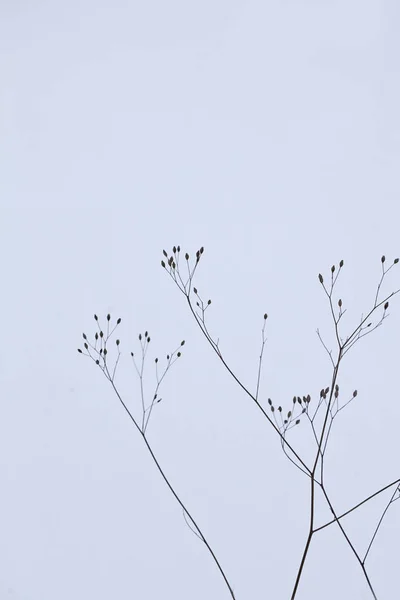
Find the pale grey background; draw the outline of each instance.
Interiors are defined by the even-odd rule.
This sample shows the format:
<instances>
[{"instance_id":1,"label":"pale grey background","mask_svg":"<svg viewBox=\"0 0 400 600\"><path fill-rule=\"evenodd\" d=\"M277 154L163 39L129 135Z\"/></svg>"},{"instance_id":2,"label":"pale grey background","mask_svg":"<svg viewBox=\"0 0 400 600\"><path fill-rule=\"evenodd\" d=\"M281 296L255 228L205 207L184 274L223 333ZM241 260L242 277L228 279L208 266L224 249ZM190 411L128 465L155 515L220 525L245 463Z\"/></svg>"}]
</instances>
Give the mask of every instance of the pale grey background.
<instances>
[{"instance_id":1,"label":"pale grey background","mask_svg":"<svg viewBox=\"0 0 400 600\"><path fill-rule=\"evenodd\" d=\"M399 234L399 2L379 0L248 2L218 0L195 2L149 0L145 2L44 1L1 3L1 172L2 340L0 356L1 409L0 430L0 598L20 600L121 599L220 599L229 597L206 551L183 523L182 516L101 374L76 352L83 331L93 332L93 311L121 316L122 350L134 350L138 331L150 330L154 355L168 352L184 337L187 342L182 360L169 375L149 435L163 466L204 529L234 585L238 600L288 599L307 531L308 484L283 457L276 436L221 368L190 319L184 301L160 267L161 249L178 243L193 253L202 243L206 248L197 286L213 299L209 322L232 365L249 385L255 385L262 314L270 313L262 394L286 405L294 394L316 394L329 380L329 364L314 332L318 325L328 338L332 332L327 305L316 277L342 258L347 260L340 291L350 310L349 327L370 304L379 275L381 253L392 259L400 253ZM340 512L399 475L398 462L400 306L394 302L389 321L350 355L340 381L345 394L357 387L360 395L337 422L328 461L328 486ZM334 527L314 541L298 599L371 598L351 553ZM398 593L399 504L390 510L370 558L370 572L380 599L391 599ZM380 497L348 525L358 544L364 545L386 498ZM126 355L118 378L132 406L139 406L137 383ZM295 430L291 440L301 446L305 427ZM400 284L399 271L388 281L388 292Z\"/></svg>"}]
</instances>

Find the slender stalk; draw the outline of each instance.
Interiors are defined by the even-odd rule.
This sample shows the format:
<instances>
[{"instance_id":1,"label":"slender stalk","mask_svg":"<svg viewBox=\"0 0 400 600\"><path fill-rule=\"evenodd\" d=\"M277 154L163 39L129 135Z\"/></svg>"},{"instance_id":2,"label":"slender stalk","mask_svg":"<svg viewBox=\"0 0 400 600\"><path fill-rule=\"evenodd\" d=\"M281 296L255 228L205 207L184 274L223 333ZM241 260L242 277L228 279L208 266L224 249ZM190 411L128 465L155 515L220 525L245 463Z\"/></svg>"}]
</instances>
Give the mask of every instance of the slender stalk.
<instances>
[{"instance_id":1,"label":"slender stalk","mask_svg":"<svg viewBox=\"0 0 400 600\"><path fill-rule=\"evenodd\" d=\"M116 387L114 382L111 378L107 367L106 366L104 372L126 413L140 434L146 447L152 458L154 463L167 486L174 497L182 509L185 515L189 518L195 529L199 537L206 547L223 579L228 589L232 600L235 600L235 595L227 577L219 561L206 538L194 518L180 498L164 472L151 447L144 432L143 432L125 403Z\"/></svg>"},{"instance_id":2,"label":"slender stalk","mask_svg":"<svg viewBox=\"0 0 400 600\"><path fill-rule=\"evenodd\" d=\"M311 486L310 501L310 521L309 530L307 538L295 582L291 597L291 600L294 600L297 592L301 577L310 546L314 531L313 530L314 523L315 495L315 482L313 476L310 482Z\"/></svg>"}]
</instances>

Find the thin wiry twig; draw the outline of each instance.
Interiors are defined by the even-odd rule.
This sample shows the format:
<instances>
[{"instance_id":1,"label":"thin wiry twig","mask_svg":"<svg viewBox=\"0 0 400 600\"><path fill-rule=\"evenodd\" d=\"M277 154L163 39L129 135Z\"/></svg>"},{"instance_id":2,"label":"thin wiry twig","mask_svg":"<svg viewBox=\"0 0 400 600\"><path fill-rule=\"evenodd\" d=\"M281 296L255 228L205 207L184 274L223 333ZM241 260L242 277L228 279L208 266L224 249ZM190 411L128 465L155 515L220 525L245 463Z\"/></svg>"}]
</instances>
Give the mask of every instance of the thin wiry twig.
<instances>
[{"instance_id":1,"label":"thin wiry twig","mask_svg":"<svg viewBox=\"0 0 400 600\"><path fill-rule=\"evenodd\" d=\"M195 520L187 508L170 482L155 455L144 430L144 425L141 427L124 401L115 383L115 375L120 355L119 344L119 340L117 340L116 345L118 349L118 355L112 373L110 371L107 360L108 354L107 343L111 334L107 323L107 336L105 339L100 327L101 348L99 350L87 340L86 334L83 334L85 342L84 344L85 352L78 348L80 353L90 357L100 369L110 384L125 412L140 435L153 461L166 485L181 508L185 517L185 521L189 528L203 543L206 547L223 579L232 599L235 600L235 595L227 577L220 563L206 538ZM189 524L188 519L192 522L193 527ZM143 369L138 373L143 375ZM121 319L116 322L119 324ZM94 317L98 321L97 316ZM144 352L143 361L145 356ZM98 338L96 337L96 343Z\"/></svg>"}]
</instances>

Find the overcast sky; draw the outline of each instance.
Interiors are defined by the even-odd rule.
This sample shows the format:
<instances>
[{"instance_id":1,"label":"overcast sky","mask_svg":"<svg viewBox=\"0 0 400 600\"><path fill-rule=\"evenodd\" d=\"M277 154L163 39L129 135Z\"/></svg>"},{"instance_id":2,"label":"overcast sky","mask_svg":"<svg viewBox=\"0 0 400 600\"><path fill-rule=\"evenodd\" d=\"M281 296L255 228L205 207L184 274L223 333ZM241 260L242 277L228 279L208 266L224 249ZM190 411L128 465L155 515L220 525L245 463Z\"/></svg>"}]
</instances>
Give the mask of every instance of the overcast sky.
<instances>
[{"instance_id":1,"label":"overcast sky","mask_svg":"<svg viewBox=\"0 0 400 600\"><path fill-rule=\"evenodd\" d=\"M162 249L178 244L191 253L205 245L196 285L211 302L208 323L231 367L254 391L264 311L269 314L261 397L289 408L293 395L311 394L314 400L331 377L330 363L315 333L318 326L330 347L335 344L328 306L317 277L345 259L339 290L347 309L345 332L369 309L379 280L382 254L391 262L400 252L399 228L400 82L400 4L387 0L287 1L229 0L68 1L3 1L0 11L1 84L0 101L2 307L0 457L0 598L5 600L224 599L230 596L204 547L188 529L180 511L103 375L75 349L95 331L93 313L120 317L121 359L117 379L127 403L140 415L139 387L128 354L138 349L137 333L149 330L151 338L145 388L151 392L154 381L152 359L166 355L185 339L184 354L168 375L149 428L149 440L170 479L199 522L234 586L237 600L288 600L308 530L308 482L285 458L273 430L223 369L191 318L183 298L160 265ZM339 381L344 396L358 388L358 396L336 420L327 461L327 487L340 513L400 475L398 463L400 305L394 299L388 320L349 354ZM337 529L329 527L314 540L297 599L371 598L356 562ZM390 508L369 559L370 574L380 600L391 599L398 590L399 503ZM359 548L364 549L389 496L381 496L345 523ZM292 432L291 441L306 452L309 439L305 422ZM392 269L383 291L389 293L400 286L400 271Z\"/></svg>"}]
</instances>

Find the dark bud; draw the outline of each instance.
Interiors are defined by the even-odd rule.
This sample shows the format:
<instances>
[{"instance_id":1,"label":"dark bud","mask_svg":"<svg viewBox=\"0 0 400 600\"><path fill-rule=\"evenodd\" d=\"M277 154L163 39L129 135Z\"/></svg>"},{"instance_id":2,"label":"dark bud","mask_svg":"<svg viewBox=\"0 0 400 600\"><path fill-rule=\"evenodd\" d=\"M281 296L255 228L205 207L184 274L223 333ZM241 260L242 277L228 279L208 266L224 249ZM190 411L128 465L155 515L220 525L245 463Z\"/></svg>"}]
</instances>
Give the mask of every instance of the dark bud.
<instances>
[{"instance_id":1,"label":"dark bud","mask_svg":"<svg viewBox=\"0 0 400 600\"><path fill-rule=\"evenodd\" d=\"M177 357L181 357L181 352L178 352L177 355Z\"/></svg>"},{"instance_id":2,"label":"dark bud","mask_svg":"<svg viewBox=\"0 0 400 600\"><path fill-rule=\"evenodd\" d=\"M178 244L177 249L178 254L180 251L180 247Z\"/></svg>"},{"instance_id":3,"label":"dark bud","mask_svg":"<svg viewBox=\"0 0 400 600\"><path fill-rule=\"evenodd\" d=\"M167 360L171 359L170 358L169 354L168 356L167 354Z\"/></svg>"},{"instance_id":4,"label":"dark bud","mask_svg":"<svg viewBox=\"0 0 400 600\"><path fill-rule=\"evenodd\" d=\"M389 306L389 302L387 301L384 305L384 310L388 310L387 309Z\"/></svg>"},{"instance_id":5,"label":"dark bud","mask_svg":"<svg viewBox=\"0 0 400 600\"><path fill-rule=\"evenodd\" d=\"M139 341L143 340L142 339L142 334L140 333L138 337L139 337Z\"/></svg>"},{"instance_id":6,"label":"dark bud","mask_svg":"<svg viewBox=\"0 0 400 600\"><path fill-rule=\"evenodd\" d=\"M117 324L118 326L121 322L121 318L118 318L117 320Z\"/></svg>"},{"instance_id":7,"label":"dark bud","mask_svg":"<svg viewBox=\"0 0 400 600\"><path fill-rule=\"evenodd\" d=\"M300 405L302 402L302 401L300 397L297 397L297 401Z\"/></svg>"},{"instance_id":8,"label":"dark bud","mask_svg":"<svg viewBox=\"0 0 400 600\"><path fill-rule=\"evenodd\" d=\"M268 317L267 313L265 313L264 315L264 319L265 321Z\"/></svg>"},{"instance_id":9,"label":"dark bud","mask_svg":"<svg viewBox=\"0 0 400 600\"><path fill-rule=\"evenodd\" d=\"M341 260L339 264L340 268L342 268L344 264L344 260Z\"/></svg>"},{"instance_id":10,"label":"dark bud","mask_svg":"<svg viewBox=\"0 0 400 600\"><path fill-rule=\"evenodd\" d=\"M175 262L172 262L172 268L175 269L176 267L176 266Z\"/></svg>"},{"instance_id":11,"label":"dark bud","mask_svg":"<svg viewBox=\"0 0 400 600\"><path fill-rule=\"evenodd\" d=\"M385 255L384 254L381 258L382 265L384 263L386 259Z\"/></svg>"},{"instance_id":12,"label":"dark bud","mask_svg":"<svg viewBox=\"0 0 400 600\"><path fill-rule=\"evenodd\" d=\"M107 314L107 321L110 321L111 317L111 315L109 314Z\"/></svg>"},{"instance_id":13,"label":"dark bud","mask_svg":"<svg viewBox=\"0 0 400 600\"><path fill-rule=\"evenodd\" d=\"M147 337L147 343L150 343L151 339L150 337Z\"/></svg>"},{"instance_id":14,"label":"dark bud","mask_svg":"<svg viewBox=\"0 0 400 600\"><path fill-rule=\"evenodd\" d=\"M155 361L156 365L158 362L158 358L156 358Z\"/></svg>"},{"instance_id":15,"label":"dark bud","mask_svg":"<svg viewBox=\"0 0 400 600\"><path fill-rule=\"evenodd\" d=\"M300 423L300 419L296 420L295 424L298 425Z\"/></svg>"},{"instance_id":16,"label":"dark bud","mask_svg":"<svg viewBox=\"0 0 400 600\"><path fill-rule=\"evenodd\" d=\"M161 261L161 265L164 269L166 267L165 263L162 259Z\"/></svg>"},{"instance_id":17,"label":"dark bud","mask_svg":"<svg viewBox=\"0 0 400 600\"><path fill-rule=\"evenodd\" d=\"M102 332L101 330L99 334L102 339L104 335L103 332L103 330Z\"/></svg>"},{"instance_id":18,"label":"dark bud","mask_svg":"<svg viewBox=\"0 0 400 600\"><path fill-rule=\"evenodd\" d=\"M307 403L309 403L311 400L311 396L309 395L308 394L306 399Z\"/></svg>"},{"instance_id":19,"label":"dark bud","mask_svg":"<svg viewBox=\"0 0 400 600\"><path fill-rule=\"evenodd\" d=\"M303 408L302 410L302 414L306 412L306 408Z\"/></svg>"},{"instance_id":20,"label":"dark bud","mask_svg":"<svg viewBox=\"0 0 400 600\"><path fill-rule=\"evenodd\" d=\"M185 255L185 259L188 260L189 260L189 255L187 252Z\"/></svg>"},{"instance_id":21,"label":"dark bud","mask_svg":"<svg viewBox=\"0 0 400 600\"><path fill-rule=\"evenodd\" d=\"M329 393L329 385L326 389L325 387L325 395Z\"/></svg>"},{"instance_id":22,"label":"dark bud","mask_svg":"<svg viewBox=\"0 0 400 600\"><path fill-rule=\"evenodd\" d=\"M200 255L200 251L198 251L200 250L196 251L196 258L199 259Z\"/></svg>"},{"instance_id":23,"label":"dark bud","mask_svg":"<svg viewBox=\"0 0 400 600\"><path fill-rule=\"evenodd\" d=\"M177 249L176 248L174 245L173 249L173 253L176 254Z\"/></svg>"},{"instance_id":24,"label":"dark bud","mask_svg":"<svg viewBox=\"0 0 400 600\"><path fill-rule=\"evenodd\" d=\"M272 405L272 401L269 397L268 399L268 404L271 405Z\"/></svg>"},{"instance_id":25,"label":"dark bud","mask_svg":"<svg viewBox=\"0 0 400 600\"><path fill-rule=\"evenodd\" d=\"M148 333L146 330L144 336L146 338L148 337Z\"/></svg>"},{"instance_id":26,"label":"dark bud","mask_svg":"<svg viewBox=\"0 0 400 600\"><path fill-rule=\"evenodd\" d=\"M291 417L292 413L292 411L289 411L287 414L287 418L289 419Z\"/></svg>"},{"instance_id":27,"label":"dark bud","mask_svg":"<svg viewBox=\"0 0 400 600\"><path fill-rule=\"evenodd\" d=\"M338 304L339 307L342 307L342 301L343 300L339 299Z\"/></svg>"},{"instance_id":28,"label":"dark bud","mask_svg":"<svg viewBox=\"0 0 400 600\"><path fill-rule=\"evenodd\" d=\"M285 419L284 422L285 425L289 422Z\"/></svg>"},{"instance_id":29,"label":"dark bud","mask_svg":"<svg viewBox=\"0 0 400 600\"><path fill-rule=\"evenodd\" d=\"M83 339L85 339L86 341L87 337L85 333L81 334L83 335Z\"/></svg>"},{"instance_id":30,"label":"dark bud","mask_svg":"<svg viewBox=\"0 0 400 600\"><path fill-rule=\"evenodd\" d=\"M106 355L107 354L107 350L106 347L103 351L103 354Z\"/></svg>"},{"instance_id":31,"label":"dark bud","mask_svg":"<svg viewBox=\"0 0 400 600\"><path fill-rule=\"evenodd\" d=\"M116 341L116 345L119 346L120 345L120 341L118 338Z\"/></svg>"},{"instance_id":32,"label":"dark bud","mask_svg":"<svg viewBox=\"0 0 400 600\"><path fill-rule=\"evenodd\" d=\"M96 365L99 365L99 360L94 361L96 362Z\"/></svg>"},{"instance_id":33,"label":"dark bud","mask_svg":"<svg viewBox=\"0 0 400 600\"><path fill-rule=\"evenodd\" d=\"M82 350L81 349L77 349L78 351L78 352L82 354Z\"/></svg>"},{"instance_id":34,"label":"dark bud","mask_svg":"<svg viewBox=\"0 0 400 600\"><path fill-rule=\"evenodd\" d=\"M201 247L200 250L200 254L203 254L204 250L204 247Z\"/></svg>"},{"instance_id":35,"label":"dark bud","mask_svg":"<svg viewBox=\"0 0 400 600\"><path fill-rule=\"evenodd\" d=\"M354 390L353 394L353 398L355 398L356 397L358 393L357 390Z\"/></svg>"},{"instance_id":36,"label":"dark bud","mask_svg":"<svg viewBox=\"0 0 400 600\"><path fill-rule=\"evenodd\" d=\"M181 345L182 347L185 343L185 340L182 340Z\"/></svg>"},{"instance_id":37,"label":"dark bud","mask_svg":"<svg viewBox=\"0 0 400 600\"><path fill-rule=\"evenodd\" d=\"M98 321L98 317L95 313L94 315L94 319L97 321Z\"/></svg>"},{"instance_id":38,"label":"dark bud","mask_svg":"<svg viewBox=\"0 0 400 600\"><path fill-rule=\"evenodd\" d=\"M293 399L293 404L295 404L297 400L296 396L294 396Z\"/></svg>"},{"instance_id":39,"label":"dark bud","mask_svg":"<svg viewBox=\"0 0 400 600\"><path fill-rule=\"evenodd\" d=\"M85 349L88 349L88 345L85 341L84 345Z\"/></svg>"},{"instance_id":40,"label":"dark bud","mask_svg":"<svg viewBox=\"0 0 400 600\"><path fill-rule=\"evenodd\" d=\"M399 258L395 258L397 259L394 259L394 264L397 264L399 262Z\"/></svg>"},{"instance_id":41,"label":"dark bud","mask_svg":"<svg viewBox=\"0 0 400 600\"><path fill-rule=\"evenodd\" d=\"M207 303L209 306L211 303L211 299L209 299Z\"/></svg>"},{"instance_id":42,"label":"dark bud","mask_svg":"<svg viewBox=\"0 0 400 600\"><path fill-rule=\"evenodd\" d=\"M331 268L332 275L335 271L335 266L334 264Z\"/></svg>"},{"instance_id":43,"label":"dark bud","mask_svg":"<svg viewBox=\"0 0 400 600\"><path fill-rule=\"evenodd\" d=\"M194 286L193 290L195 294L199 293L197 292L197 288L195 287Z\"/></svg>"},{"instance_id":44,"label":"dark bud","mask_svg":"<svg viewBox=\"0 0 400 600\"><path fill-rule=\"evenodd\" d=\"M132 358L133 356L134 358L134 353L133 352L130 353Z\"/></svg>"},{"instance_id":45,"label":"dark bud","mask_svg":"<svg viewBox=\"0 0 400 600\"><path fill-rule=\"evenodd\" d=\"M164 249L163 251L163 255L168 258L168 255L166 251Z\"/></svg>"},{"instance_id":46,"label":"dark bud","mask_svg":"<svg viewBox=\"0 0 400 600\"><path fill-rule=\"evenodd\" d=\"M98 334L96 331L95 336L95 340L98 340L99 335Z\"/></svg>"},{"instance_id":47,"label":"dark bud","mask_svg":"<svg viewBox=\"0 0 400 600\"><path fill-rule=\"evenodd\" d=\"M282 412L282 408L280 405L278 408L279 413L280 412Z\"/></svg>"},{"instance_id":48,"label":"dark bud","mask_svg":"<svg viewBox=\"0 0 400 600\"><path fill-rule=\"evenodd\" d=\"M318 275L320 283L323 284L323 276L320 274Z\"/></svg>"},{"instance_id":49,"label":"dark bud","mask_svg":"<svg viewBox=\"0 0 400 600\"><path fill-rule=\"evenodd\" d=\"M273 413L275 409L274 406L271 406L271 410Z\"/></svg>"}]
</instances>

